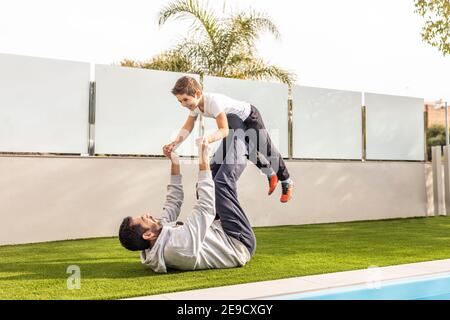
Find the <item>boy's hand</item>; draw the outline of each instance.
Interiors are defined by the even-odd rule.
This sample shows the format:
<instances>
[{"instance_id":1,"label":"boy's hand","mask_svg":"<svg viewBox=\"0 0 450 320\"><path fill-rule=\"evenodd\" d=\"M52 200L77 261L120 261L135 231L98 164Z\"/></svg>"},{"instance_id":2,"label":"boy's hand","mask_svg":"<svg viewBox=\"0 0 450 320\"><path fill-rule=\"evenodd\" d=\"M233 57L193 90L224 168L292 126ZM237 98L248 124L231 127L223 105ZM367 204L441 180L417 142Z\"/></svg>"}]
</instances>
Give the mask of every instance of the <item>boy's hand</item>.
<instances>
[{"instance_id":1,"label":"boy's hand","mask_svg":"<svg viewBox=\"0 0 450 320\"><path fill-rule=\"evenodd\" d=\"M163 148L163 152L164 156L165 156L170 159L171 157L171 152L172 152L169 147L168 145L164 145Z\"/></svg>"},{"instance_id":2,"label":"boy's hand","mask_svg":"<svg viewBox=\"0 0 450 320\"><path fill-rule=\"evenodd\" d=\"M163 147L163 154L172 161L173 164L179 164L179 158L178 154L174 151L170 151L170 150L167 145Z\"/></svg>"},{"instance_id":3,"label":"boy's hand","mask_svg":"<svg viewBox=\"0 0 450 320\"><path fill-rule=\"evenodd\" d=\"M163 154L168 158L171 160L171 175L180 175L180 165L179 158L178 154L174 151L169 152L169 150L167 146L164 146L163 149Z\"/></svg>"},{"instance_id":4,"label":"boy's hand","mask_svg":"<svg viewBox=\"0 0 450 320\"><path fill-rule=\"evenodd\" d=\"M164 146L165 149L166 147L169 153L175 150L177 146L177 143L176 142L172 142Z\"/></svg>"}]
</instances>

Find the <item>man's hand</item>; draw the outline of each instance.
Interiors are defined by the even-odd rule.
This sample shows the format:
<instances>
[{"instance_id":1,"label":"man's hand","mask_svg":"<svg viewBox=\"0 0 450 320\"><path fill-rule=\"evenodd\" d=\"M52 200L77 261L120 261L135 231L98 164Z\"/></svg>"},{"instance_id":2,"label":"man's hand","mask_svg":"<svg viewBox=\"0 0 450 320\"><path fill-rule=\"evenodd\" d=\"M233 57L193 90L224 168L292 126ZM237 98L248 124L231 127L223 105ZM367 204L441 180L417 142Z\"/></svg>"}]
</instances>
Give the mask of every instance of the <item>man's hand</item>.
<instances>
[{"instance_id":1,"label":"man's hand","mask_svg":"<svg viewBox=\"0 0 450 320\"><path fill-rule=\"evenodd\" d=\"M199 160L200 170L209 170L209 153L210 149L208 141L205 137L201 137L196 139L196 142L199 149L198 151L199 153Z\"/></svg>"},{"instance_id":2,"label":"man's hand","mask_svg":"<svg viewBox=\"0 0 450 320\"><path fill-rule=\"evenodd\" d=\"M176 149L178 144L178 143L174 141L175 142L172 142L164 146L163 149L166 149L168 153L170 153Z\"/></svg>"},{"instance_id":3,"label":"man's hand","mask_svg":"<svg viewBox=\"0 0 450 320\"><path fill-rule=\"evenodd\" d=\"M171 160L172 164L180 165L179 164L179 158L178 154L174 151L169 151L171 150L166 144L163 148L163 152L164 156L165 156Z\"/></svg>"}]
</instances>

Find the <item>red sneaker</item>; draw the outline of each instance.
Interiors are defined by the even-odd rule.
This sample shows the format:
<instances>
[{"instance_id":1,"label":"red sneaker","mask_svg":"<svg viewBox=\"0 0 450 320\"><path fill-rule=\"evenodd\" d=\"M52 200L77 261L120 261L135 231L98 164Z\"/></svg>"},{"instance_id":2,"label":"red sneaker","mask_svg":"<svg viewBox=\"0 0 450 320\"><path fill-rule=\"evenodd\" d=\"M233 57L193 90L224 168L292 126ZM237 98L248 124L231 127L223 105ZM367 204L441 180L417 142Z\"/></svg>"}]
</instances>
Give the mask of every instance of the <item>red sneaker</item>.
<instances>
[{"instance_id":1,"label":"red sneaker","mask_svg":"<svg viewBox=\"0 0 450 320\"><path fill-rule=\"evenodd\" d=\"M268 177L269 183L269 190L268 195L270 195L272 194L276 187L278 182L278 178L276 174L275 174L270 177Z\"/></svg>"},{"instance_id":2,"label":"red sneaker","mask_svg":"<svg viewBox=\"0 0 450 320\"><path fill-rule=\"evenodd\" d=\"M282 203L286 203L287 202L292 198L293 188L293 184L291 183L282 183L282 194L280 198L280 200Z\"/></svg>"}]
</instances>

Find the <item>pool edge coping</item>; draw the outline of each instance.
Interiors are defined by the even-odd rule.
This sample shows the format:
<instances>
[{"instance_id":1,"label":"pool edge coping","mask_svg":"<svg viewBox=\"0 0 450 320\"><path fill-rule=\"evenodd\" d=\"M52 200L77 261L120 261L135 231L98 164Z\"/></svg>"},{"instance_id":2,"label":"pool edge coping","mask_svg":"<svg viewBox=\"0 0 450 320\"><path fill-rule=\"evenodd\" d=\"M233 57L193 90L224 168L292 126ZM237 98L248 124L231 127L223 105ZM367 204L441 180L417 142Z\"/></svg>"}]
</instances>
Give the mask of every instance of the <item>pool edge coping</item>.
<instances>
[{"instance_id":1,"label":"pool edge coping","mask_svg":"<svg viewBox=\"0 0 450 320\"><path fill-rule=\"evenodd\" d=\"M346 288L351 286L367 284L369 286L375 285L379 282L388 281L414 279L447 273L450 273L450 259L443 259L381 267L373 266L363 269L354 270L331 273L288 278L216 287L153 295L133 297L122 300L253 300L274 298L278 296L307 293L330 289Z\"/></svg>"}]
</instances>

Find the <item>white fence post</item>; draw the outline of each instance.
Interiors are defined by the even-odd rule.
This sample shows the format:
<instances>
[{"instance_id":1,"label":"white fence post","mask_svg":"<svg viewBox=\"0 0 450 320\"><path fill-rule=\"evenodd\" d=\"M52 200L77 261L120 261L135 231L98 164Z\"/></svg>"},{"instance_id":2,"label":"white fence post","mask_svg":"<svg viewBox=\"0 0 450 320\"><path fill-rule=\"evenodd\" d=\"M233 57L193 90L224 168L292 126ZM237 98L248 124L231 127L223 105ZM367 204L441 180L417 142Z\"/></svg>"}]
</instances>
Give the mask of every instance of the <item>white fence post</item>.
<instances>
[{"instance_id":1,"label":"white fence post","mask_svg":"<svg viewBox=\"0 0 450 320\"><path fill-rule=\"evenodd\" d=\"M445 205L445 213L447 216L450 211L450 167L449 150L448 146L444 146L444 177Z\"/></svg>"},{"instance_id":2,"label":"white fence post","mask_svg":"<svg viewBox=\"0 0 450 320\"><path fill-rule=\"evenodd\" d=\"M434 211L434 215L439 215L444 214L445 209L443 203L443 186L442 175L441 152L441 146L432 146L432 157L433 179L433 189Z\"/></svg>"}]
</instances>

